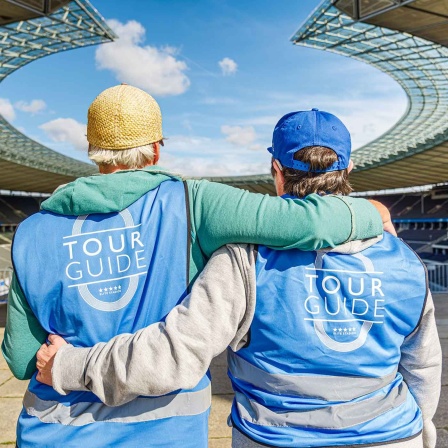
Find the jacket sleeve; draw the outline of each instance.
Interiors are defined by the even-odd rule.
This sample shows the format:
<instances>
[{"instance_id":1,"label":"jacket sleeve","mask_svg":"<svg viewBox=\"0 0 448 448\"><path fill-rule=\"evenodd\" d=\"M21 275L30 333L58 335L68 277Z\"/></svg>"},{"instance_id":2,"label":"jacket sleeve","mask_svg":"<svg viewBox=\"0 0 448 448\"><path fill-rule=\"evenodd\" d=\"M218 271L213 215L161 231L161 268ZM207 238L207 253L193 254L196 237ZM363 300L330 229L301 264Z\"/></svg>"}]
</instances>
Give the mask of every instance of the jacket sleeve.
<instances>
[{"instance_id":1,"label":"jacket sleeve","mask_svg":"<svg viewBox=\"0 0 448 448\"><path fill-rule=\"evenodd\" d=\"M255 307L255 270L249 266L249 257L254 258L253 250L239 246L234 249L226 247L220 249L213 255L193 287L190 295L170 312L164 322L156 323L135 333L117 336L107 343L98 344L91 348L75 348L70 345L63 346L56 355L52 371L53 388L63 394L70 390L92 390L106 405L115 406L130 401L139 395L152 396L163 395L178 389L194 388L206 372L212 359L231 345L235 349L248 331Z\"/></svg>"},{"instance_id":2,"label":"jacket sleeve","mask_svg":"<svg viewBox=\"0 0 448 448\"><path fill-rule=\"evenodd\" d=\"M41 326L30 307L23 293L15 275L14 274L10 289L8 299L7 319L3 343L2 344L2 353L8 365L15 377L21 380L25 380L30 379L36 370L36 353L47 337L47 333Z\"/></svg>"},{"instance_id":3,"label":"jacket sleeve","mask_svg":"<svg viewBox=\"0 0 448 448\"><path fill-rule=\"evenodd\" d=\"M383 230L381 217L372 204L366 200L343 196L326 196L310 195L304 200L284 199L267 195L256 194L222 184L202 180L200 181L187 181L193 229L204 254L208 257L218 248L228 243L244 243L261 244L280 249L297 248L303 250L314 250L326 247L334 247L349 240L370 238L382 234Z\"/></svg>"},{"instance_id":4,"label":"jacket sleeve","mask_svg":"<svg viewBox=\"0 0 448 448\"><path fill-rule=\"evenodd\" d=\"M436 444L436 429L432 420L436 411L440 395L441 383L442 353L435 320L433 299L429 291L424 311L419 325L414 332L405 339L401 348L401 358L399 370L422 412L423 420L423 432L424 448L434 448Z\"/></svg>"}]
</instances>

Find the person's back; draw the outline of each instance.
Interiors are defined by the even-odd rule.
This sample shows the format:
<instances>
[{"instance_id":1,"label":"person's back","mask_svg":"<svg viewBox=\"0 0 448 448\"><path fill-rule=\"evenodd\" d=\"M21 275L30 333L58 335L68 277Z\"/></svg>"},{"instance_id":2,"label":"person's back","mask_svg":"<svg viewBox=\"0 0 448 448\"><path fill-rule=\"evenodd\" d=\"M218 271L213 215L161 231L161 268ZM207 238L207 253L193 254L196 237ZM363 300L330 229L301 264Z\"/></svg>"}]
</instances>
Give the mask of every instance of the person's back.
<instances>
[{"instance_id":1,"label":"person's back","mask_svg":"<svg viewBox=\"0 0 448 448\"><path fill-rule=\"evenodd\" d=\"M84 347L109 340L120 333L132 333L161 320L186 296L189 282L190 243L190 215L185 185L179 178L166 176L156 187L150 182L141 186L141 194L129 203L126 198L130 191L126 184L117 193L123 197L117 198L97 187L95 180L75 182L62 188L68 198L63 214L41 211L23 222L16 233L12 249L15 277L28 305L44 331L61 335L73 346ZM118 446L177 446L194 447L207 445L207 425L211 396L209 379L206 374L192 390L181 390L162 397L139 397L119 407L107 407L91 392L79 392L63 395L37 381L34 374L27 390L17 428L18 447L37 446L86 446L91 447ZM89 157L99 165L100 172L116 178L117 185L123 185L121 170L143 168L157 162L159 146L163 141L159 106L151 96L131 86L116 86L101 93L90 106L88 116ZM104 204L115 203L122 204L118 212L103 213ZM128 382L125 374L121 383Z\"/></svg>"},{"instance_id":2,"label":"person's back","mask_svg":"<svg viewBox=\"0 0 448 448\"><path fill-rule=\"evenodd\" d=\"M47 332L61 334L71 345L84 347L100 342L105 342L120 333L132 333L162 319L187 293L188 239L187 210L183 182L174 180L165 182L119 213L107 214L94 214L79 217L55 215L44 211L32 216L21 224L16 235L12 253L18 281L36 317ZM157 446L206 446L207 422L210 403L210 386L208 377L204 377L195 389L161 397L141 397L119 407L107 407L91 392L78 392L63 396L32 378L24 400L24 408L18 422L18 446L125 446L151 443Z\"/></svg>"},{"instance_id":3,"label":"person's back","mask_svg":"<svg viewBox=\"0 0 448 448\"><path fill-rule=\"evenodd\" d=\"M398 442L417 436L422 430L421 412L398 370L403 342L418 326L424 307L427 290L425 270L417 256L399 239L386 233L382 240L358 253L278 251L259 246L256 264L257 280L256 308L250 329L250 344L237 352L229 351L229 372L236 395L232 411L233 425L247 436L260 443L285 447L309 446L314 447Z\"/></svg>"}]
</instances>

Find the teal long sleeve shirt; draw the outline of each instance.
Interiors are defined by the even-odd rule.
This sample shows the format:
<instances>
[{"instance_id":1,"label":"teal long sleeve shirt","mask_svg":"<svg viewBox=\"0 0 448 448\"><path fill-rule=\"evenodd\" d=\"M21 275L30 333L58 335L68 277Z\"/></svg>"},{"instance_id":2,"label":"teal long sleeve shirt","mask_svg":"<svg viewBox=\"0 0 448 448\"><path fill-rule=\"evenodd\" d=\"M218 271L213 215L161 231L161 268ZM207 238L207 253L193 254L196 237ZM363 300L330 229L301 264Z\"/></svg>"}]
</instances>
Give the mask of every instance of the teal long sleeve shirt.
<instances>
[{"instance_id":1,"label":"teal long sleeve shirt","mask_svg":"<svg viewBox=\"0 0 448 448\"><path fill-rule=\"evenodd\" d=\"M382 234L382 221L376 209L366 200L341 196L324 196L310 195L304 200L283 199L249 192L224 185L203 180L187 180L185 183L190 212L191 229L190 282L197 277L214 251L227 243L249 243L266 245L280 249L290 249L313 250L324 247L332 247L350 240L370 238ZM113 174L92 176L79 179L60 188L41 205L43 209L57 214L78 216L93 213L107 213L121 211L167 179L180 179L157 166L142 170L119 171ZM35 371L35 354L47 336L30 307L14 275L8 302L8 313L2 352L13 374L20 379L29 379Z\"/></svg>"}]
</instances>

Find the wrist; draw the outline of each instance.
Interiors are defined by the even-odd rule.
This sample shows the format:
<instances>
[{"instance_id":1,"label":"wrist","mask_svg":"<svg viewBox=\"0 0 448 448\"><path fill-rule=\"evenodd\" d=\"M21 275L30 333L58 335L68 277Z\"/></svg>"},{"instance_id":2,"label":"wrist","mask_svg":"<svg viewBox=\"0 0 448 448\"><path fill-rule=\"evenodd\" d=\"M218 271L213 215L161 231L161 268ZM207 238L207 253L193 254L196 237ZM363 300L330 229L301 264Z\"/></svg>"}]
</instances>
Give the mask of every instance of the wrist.
<instances>
[{"instance_id":1,"label":"wrist","mask_svg":"<svg viewBox=\"0 0 448 448\"><path fill-rule=\"evenodd\" d=\"M85 391L89 390L85 386L84 381L86 361L90 350L89 348L77 348L69 344L68 344L61 347L56 354L55 357L52 369L52 375L53 387L60 395L66 395L72 391Z\"/></svg>"}]
</instances>

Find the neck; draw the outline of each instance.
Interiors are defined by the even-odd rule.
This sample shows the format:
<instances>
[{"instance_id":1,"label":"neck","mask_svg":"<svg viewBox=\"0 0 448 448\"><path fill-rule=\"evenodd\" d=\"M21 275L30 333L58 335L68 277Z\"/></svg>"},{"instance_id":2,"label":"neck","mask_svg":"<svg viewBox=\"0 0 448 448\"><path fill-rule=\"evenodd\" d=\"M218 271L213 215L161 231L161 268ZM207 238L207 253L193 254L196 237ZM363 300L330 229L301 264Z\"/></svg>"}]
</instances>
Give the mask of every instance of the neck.
<instances>
[{"instance_id":1,"label":"neck","mask_svg":"<svg viewBox=\"0 0 448 448\"><path fill-rule=\"evenodd\" d=\"M276 183L275 188L276 186L276 190L277 196L282 196L288 193L285 192L285 191L283 187L283 183Z\"/></svg>"},{"instance_id":2,"label":"neck","mask_svg":"<svg viewBox=\"0 0 448 448\"><path fill-rule=\"evenodd\" d=\"M124 165L101 165L98 167L100 175L101 174L109 174L122 170L127 170L132 169ZM140 169L144 168L148 166L152 166L155 164L153 163L149 163L141 167L135 168L136 169Z\"/></svg>"}]
</instances>

